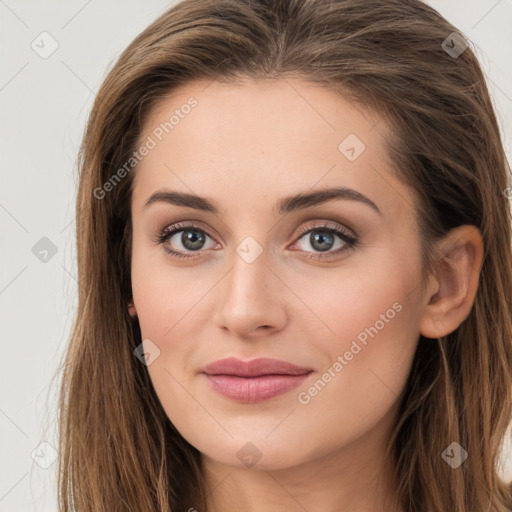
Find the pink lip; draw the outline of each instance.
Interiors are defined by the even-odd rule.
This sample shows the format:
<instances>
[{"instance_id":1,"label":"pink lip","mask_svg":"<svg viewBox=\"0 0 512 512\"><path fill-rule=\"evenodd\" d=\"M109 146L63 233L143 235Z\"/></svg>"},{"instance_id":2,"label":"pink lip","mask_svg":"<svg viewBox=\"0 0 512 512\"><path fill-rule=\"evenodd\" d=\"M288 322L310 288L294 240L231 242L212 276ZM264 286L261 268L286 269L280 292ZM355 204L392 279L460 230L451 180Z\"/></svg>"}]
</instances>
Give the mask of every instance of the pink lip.
<instances>
[{"instance_id":1,"label":"pink lip","mask_svg":"<svg viewBox=\"0 0 512 512\"><path fill-rule=\"evenodd\" d=\"M268 358L261 358L245 362L239 359L231 357L214 362L206 367L200 372L205 374L209 384L214 390L227 397L242 402L256 402L274 397L300 385L313 370L310 368L300 367L287 362Z\"/></svg>"}]
</instances>

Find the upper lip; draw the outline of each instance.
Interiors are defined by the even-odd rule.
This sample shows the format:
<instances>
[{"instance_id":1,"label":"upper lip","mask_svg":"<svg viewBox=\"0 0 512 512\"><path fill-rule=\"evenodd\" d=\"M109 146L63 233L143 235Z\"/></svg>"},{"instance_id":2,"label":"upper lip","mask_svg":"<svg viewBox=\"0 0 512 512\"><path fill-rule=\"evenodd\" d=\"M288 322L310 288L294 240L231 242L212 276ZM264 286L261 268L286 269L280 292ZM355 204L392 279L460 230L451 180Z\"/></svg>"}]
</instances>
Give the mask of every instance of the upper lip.
<instances>
[{"instance_id":1,"label":"upper lip","mask_svg":"<svg viewBox=\"0 0 512 512\"><path fill-rule=\"evenodd\" d=\"M309 373L313 371L311 368L301 367L285 361L269 358L261 358L245 361L233 357L229 357L214 362L203 368L202 372L211 375L230 375L244 377L255 377L265 375L301 375Z\"/></svg>"}]
</instances>

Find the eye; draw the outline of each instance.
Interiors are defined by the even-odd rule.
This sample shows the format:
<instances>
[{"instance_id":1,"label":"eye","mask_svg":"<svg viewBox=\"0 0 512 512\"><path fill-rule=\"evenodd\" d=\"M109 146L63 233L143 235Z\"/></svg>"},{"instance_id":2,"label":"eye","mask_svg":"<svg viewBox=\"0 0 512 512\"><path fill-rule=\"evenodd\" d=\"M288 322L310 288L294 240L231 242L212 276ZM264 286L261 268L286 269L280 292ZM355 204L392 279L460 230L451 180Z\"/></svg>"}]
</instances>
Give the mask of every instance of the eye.
<instances>
[{"instance_id":1,"label":"eye","mask_svg":"<svg viewBox=\"0 0 512 512\"><path fill-rule=\"evenodd\" d=\"M307 258L320 259L335 256L354 247L359 241L344 227L323 222L312 226L304 227L298 231L302 234L294 244L298 244L302 239L313 248L313 253L303 248L301 252L308 254ZM182 258L193 258L194 254L186 254L213 248L219 245L207 233L202 225L191 223L177 223L165 228L152 240L156 243L163 245L165 251L175 257ZM214 244L209 247L205 246L206 239L211 239ZM338 238L338 249L332 252Z\"/></svg>"},{"instance_id":2,"label":"eye","mask_svg":"<svg viewBox=\"0 0 512 512\"><path fill-rule=\"evenodd\" d=\"M155 237L154 242L164 246L165 251L177 257L186 258L191 258L195 256L186 253L187 251L196 252L213 247L205 247L204 245L207 238L211 238L201 226L192 223L188 224L184 224L178 223L165 228ZM174 247L178 246L177 251L164 244L169 241L169 245Z\"/></svg>"},{"instance_id":3,"label":"eye","mask_svg":"<svg viewBox=\"0 0 512 512\"><path fill-rule=\"evenodd\" d=\"M313 248L313 251L318 251L308 255L307 257L313 259L320 259L337 255L354 247L358 242L356 237L351 234L343 227L329 224L325 222L312 226L301 228L300 232L302 235L294 245L298 244L303 238L305 242L303 246L309 246ZM302 252L310 253L307 249L301 249ZM338 249L334 251L331 250L338 244Z\"/></svg>"}]
</instances>

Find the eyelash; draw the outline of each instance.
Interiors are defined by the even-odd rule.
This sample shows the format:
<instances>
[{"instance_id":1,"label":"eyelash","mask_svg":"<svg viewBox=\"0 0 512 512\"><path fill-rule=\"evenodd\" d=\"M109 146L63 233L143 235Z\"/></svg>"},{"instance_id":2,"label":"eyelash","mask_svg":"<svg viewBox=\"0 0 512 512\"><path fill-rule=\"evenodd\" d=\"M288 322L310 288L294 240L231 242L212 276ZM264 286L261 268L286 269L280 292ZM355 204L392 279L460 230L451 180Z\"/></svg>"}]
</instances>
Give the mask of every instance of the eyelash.
<instances>
[{"instance_id":1,"label":"eyelash","mask_svg":"<svg viewBox=\"0 0 512 512\"><path fill-rule=\"evenodd\" d=\"M334 252L321 252L311 253L307 251L298 251L309 255L305 257L312 259L325 259L339 254L354 248L358 244L358 240L347 232L345 229L323 222L312 226L304 227L299 230L299 235L297 241L301 239L306 233L317 231L329 234L333 234L339 236L345 244L342 248ZM178 223L167 227L162 230L153 238L153 242L157 244L163 244L174 235L182 231L197 231L208 236L213 239L203 227L193 223ZM188 259L196 257L191 255L164 247L165 251L174 257Z\"/></svg>"}]
</instances>

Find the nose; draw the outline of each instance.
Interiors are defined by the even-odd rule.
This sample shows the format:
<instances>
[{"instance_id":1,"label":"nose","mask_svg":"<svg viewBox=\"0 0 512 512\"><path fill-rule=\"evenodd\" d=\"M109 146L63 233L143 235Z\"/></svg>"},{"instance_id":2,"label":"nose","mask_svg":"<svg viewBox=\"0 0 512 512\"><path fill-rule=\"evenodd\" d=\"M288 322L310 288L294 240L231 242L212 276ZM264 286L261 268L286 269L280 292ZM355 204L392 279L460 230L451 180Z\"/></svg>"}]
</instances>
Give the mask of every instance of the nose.
<instances>
[{"instance_id":1,"label":"nose","mask_svg":"<svg viewBox=\"0 0 512 512\"><path fill-rule=\"evenodd\" d=\"M287 318L285 302L285 286L268 265L268 261L263 252L255 261L249 263L237 254L234 258L234 264L223 281L222 285L217 287L218 291L218 306L215 311L214 322L221 329L240 339L249 340L269 336L283 329L286 324Z\"/></svg>"}]
</instances>

